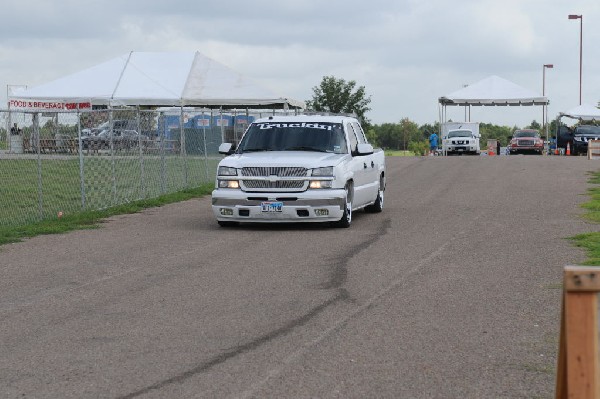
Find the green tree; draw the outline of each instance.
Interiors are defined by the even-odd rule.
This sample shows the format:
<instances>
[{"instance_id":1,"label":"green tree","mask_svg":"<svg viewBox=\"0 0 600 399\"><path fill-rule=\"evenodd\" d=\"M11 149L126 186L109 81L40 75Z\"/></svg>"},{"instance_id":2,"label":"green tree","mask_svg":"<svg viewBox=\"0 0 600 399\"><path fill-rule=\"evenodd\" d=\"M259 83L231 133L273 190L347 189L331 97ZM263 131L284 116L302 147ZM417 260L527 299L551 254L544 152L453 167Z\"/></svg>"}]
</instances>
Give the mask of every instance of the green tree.
<instances>
[{"instance_id":1,"label":"green tree","mask_svg":"<svg viewBox=\"0 0 600 399\"><path fill-rule=\"evenodd\" d=\"M421 156L426 155L429 149L429 145L427 141L423 140L421 141L411 141L408 146L408 150L412 152L416 155Z\"/></svg>"},{"instance_id":2,"label":"green tree","mask_svg":"<svg viewBox=\"0 0 600 399\"><path fill-rule=\"evenodd\" d=\"M407 118L403 118L399 123L386 123L379 125L373 125L369 130L369 134L368 139L372 142L383 148L401 150L407 150L410 143L414 141L416 142L424 140L417 124L411 121Z\"/></svg>"},{"instance_id":3,"label":"green tree","mask_svg":"<svg viewBox=\"0 0 600 399\"><path fill-rule=\"evenodd\" d=\"M366 95L365 87L360 85L357 89L355 80L346 81L343 79L337 79L333 76L324 76L319 86L313 87L313 95L312 99L306 101L308 108L317 111L321 111L335 113L354 113L367 131L371 123L365 116L367 112L371 110L368 105L371 101L371 97Z\"/></svg>"},{"instance_id":4,"label":"green tree","mask_svg":"<svg viewBox=\"0 0 600 399\"><path fill-rule=\"evenodd\" d=\"M486 146L488 139L496 139L500 141L501 145L506 145L510 139L514 130L518 128L516 127L501 126L487 123L480 123L480 133L481 135L480 144L482 148Z\"/></svg>"},{"instance_id":5,"label":"green tree","mask_svg":"<svg viewBox=\"0 0 600 399\"><path fill-rule=\"evenodd\" d=\"M408 144L414 141L418 142L419 141L423 141L422 133L419 129L419 127L416 123L411 121L407 118L403 118L400 122L400 127L402 139L402 150L408 150Z\"/></svg>"},{"instance_id":6,"label":"green tree","mask_svg":"<svg viewBox=\"0 0 600 399\"><path fill-rule=\"evenodd\" d=\"M381 125L373 125L369 130L369 135L368 139L372 142L383 148L390 149L400 149L402 145L402 141L401 130L399 125L395 123L385 123Z\"/></svg>"},{"instance_id":7,"label":"green tree","mask_svg":"<svg viewBox=\"0 0 600 399\"><path fill-rule=\"evenodd\" d=\"M542 126L541 128L540 122L539 124L536 120L533 120L529 126L526 128L531 129L541 130Z\"/></svg>"},{"instance_id":8,"label":"green tree","mask_svg":"<svg viewBox=\"0 0 600 399\"><path fill-rule=\"evenodd\" d=\"M419 132L420 130L423 139L428 140L429 137L432 132L434 132L439 135L440 133L440 123L436 121L433 125L428 123L424 124L419 127Z\"/></svg>"}]
</instances>

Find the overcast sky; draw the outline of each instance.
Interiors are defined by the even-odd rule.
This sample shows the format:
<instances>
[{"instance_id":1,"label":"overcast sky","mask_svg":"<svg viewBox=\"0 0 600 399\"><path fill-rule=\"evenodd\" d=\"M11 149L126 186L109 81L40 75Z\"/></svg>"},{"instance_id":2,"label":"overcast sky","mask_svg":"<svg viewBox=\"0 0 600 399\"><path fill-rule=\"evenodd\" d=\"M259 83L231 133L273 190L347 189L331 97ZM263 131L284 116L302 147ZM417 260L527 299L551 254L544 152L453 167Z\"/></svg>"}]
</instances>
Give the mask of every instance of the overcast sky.
<instances>
[{"instance_id":1,"label":"overcast sky","mask_svg":"<svg viewBox=\"0 0 600 399\"><path fill-rule=\"evenodd\" d=\"M0 29L0 85L25 85L32 87L87 68L132 51L197 51L264 85L283 96L303 100L311 99L312 89L327 75L354 81L365 87L372 100L367 117L374 123L396 122L405 117L419 124L436 122L439 118L438 98L492 75L496 75L541 94L544 64L553 64L555 68L546 70L546 94L550 99L549 112L550 118L579 104L579 48L580 20L568 20L568 14L583 14L583 103L597 104L600 99L600 0L369 0L298 0L294 1L236 0L223 1L107 0L61 1L29 0L3 2ZM542 107L472 107L470 120L511 126L523 126L542 119ZM448 118L464 121L464 107L448 107ZM0 98L6 105L6 88Z\"/></svg>"}]
</instances>

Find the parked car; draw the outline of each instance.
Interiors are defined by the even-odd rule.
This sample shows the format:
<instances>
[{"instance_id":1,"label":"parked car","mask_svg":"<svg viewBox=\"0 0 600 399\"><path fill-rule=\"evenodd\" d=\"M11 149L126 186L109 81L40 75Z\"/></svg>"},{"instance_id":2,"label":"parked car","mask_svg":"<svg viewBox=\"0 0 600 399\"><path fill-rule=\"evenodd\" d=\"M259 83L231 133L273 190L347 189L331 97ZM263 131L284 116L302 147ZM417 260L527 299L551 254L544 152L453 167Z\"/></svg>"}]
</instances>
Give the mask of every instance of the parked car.
<instances>
[{"instance_id":1,"label":"parked car","mask_svg":"<svg viewBox=\"0 0 600 399\"><path fill-rule=\"evenodd\" d=\"M114 149L128 149L138 147L141 141L143 146L149 139L146 135L141 135L134 130L112 130L112 141ZM110 148L111 142L111 130L104 130L95 136L91 135L82 137L82 147L85 149L106 149Z\"/></svg>"},{"instance_id":2,"label":"parked car","mask_svg":"<svg viewBox=\"0 0 600 399\"><path fill-rule=\"evenodd\" d=\"M588 142L591 140L600 140L600 126L588 125L580 125L575 128L573 132L573 145L571 151L572 155L587 154Z\"/></svg>"},{"instance_id":3,"label":"parked car","mask_svg":"<svg viewBox=\"0 0 600 399\"><path fill-rule=\"evenodd\" d=\"M525 153L536 153L542 155L544 148L544 142L540 135L539 131L535 129L520 129L515 131L508 145L510 154Z\"/></svg>"}]
</instances>

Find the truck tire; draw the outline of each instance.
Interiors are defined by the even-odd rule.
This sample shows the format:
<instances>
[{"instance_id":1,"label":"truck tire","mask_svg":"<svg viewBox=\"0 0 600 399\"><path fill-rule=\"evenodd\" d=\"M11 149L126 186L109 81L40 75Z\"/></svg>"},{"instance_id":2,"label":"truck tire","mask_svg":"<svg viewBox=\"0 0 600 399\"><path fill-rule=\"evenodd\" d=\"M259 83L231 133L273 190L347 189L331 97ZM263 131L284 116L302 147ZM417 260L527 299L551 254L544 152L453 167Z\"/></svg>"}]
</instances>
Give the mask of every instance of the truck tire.
<instances>
[{"instance_id":1,"label":"truck tire","mask_svg":"<svg viewBox=\"0 0 600 399\"><path fill-rule=\"evenodd\" d=\"M345 199L345 206L343 214L340 220L333 223L334 227L345 228L350 227L352 219L352 209L353 187L352 182L346 182L345 191L346 192Z\"/></svg>"},{"instance_id":2,"label":"truck tire","mask_svg":"<svg viewBox=\"0 0 600 399\"><path fill-rule=\"evenodd\" d=\"M385 180L385 177L382 175L380 178L378 192L375 202L371 205L365 207L365 211L368 212L373 213L377 213L382 212L384 203Z\"/></svg>"}]
</instances>

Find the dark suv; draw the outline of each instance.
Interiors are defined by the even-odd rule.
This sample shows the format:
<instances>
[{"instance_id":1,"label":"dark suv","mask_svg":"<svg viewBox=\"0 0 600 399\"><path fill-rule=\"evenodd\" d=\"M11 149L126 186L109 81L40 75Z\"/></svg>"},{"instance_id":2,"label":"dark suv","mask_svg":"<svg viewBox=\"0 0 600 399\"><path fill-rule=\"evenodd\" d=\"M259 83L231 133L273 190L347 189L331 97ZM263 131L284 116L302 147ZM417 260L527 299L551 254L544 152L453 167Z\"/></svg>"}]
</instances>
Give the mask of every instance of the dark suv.
<instances>
[{"instance_id":1,"label":"dark suv","mask_svg":"<svg viewBox=\"0 0 600 399\"><path fill-rule=\"evenodd\" d=\"M572 155L587 154L588 141L593 140L600 140L600 126L588 125L580 125L575 128L573 132L573 145L571 149Z\"/></svg>"}]
</instances>

